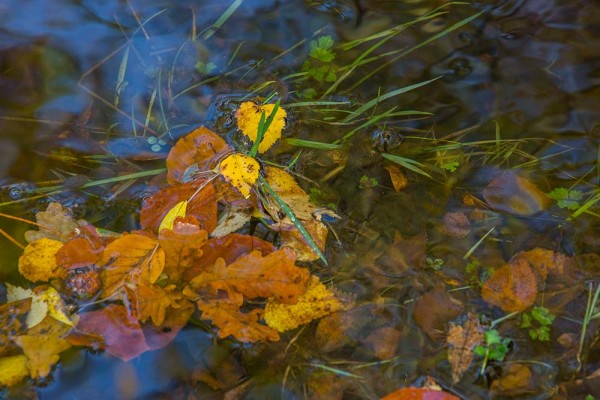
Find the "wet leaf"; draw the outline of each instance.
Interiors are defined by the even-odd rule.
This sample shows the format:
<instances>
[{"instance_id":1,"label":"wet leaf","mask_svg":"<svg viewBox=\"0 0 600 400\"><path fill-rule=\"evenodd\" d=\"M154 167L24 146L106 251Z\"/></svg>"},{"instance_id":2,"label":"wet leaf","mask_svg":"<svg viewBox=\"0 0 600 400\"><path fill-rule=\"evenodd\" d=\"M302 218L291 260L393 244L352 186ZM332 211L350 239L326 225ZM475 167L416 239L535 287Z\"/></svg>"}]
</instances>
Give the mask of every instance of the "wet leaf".
<instances>
[{"instance_id":1,"label":"wet leaf","mask_svg":"<svg viewBox=\"0 0 600 400\"><path fill-rule=\"evenodd\" d=\"M9 349L9 345L17 335L24 333L27 328L25 320L26 320L26 315L30 310L32 302L32 299L29 297L24 299L13 301L0 305L0 355L4 354Z\"/></svg>"},{"instance_id":2,"label":"wet leaf","mask_svg":"<svg viewBox=\"0 0 600 400\"><path fill-rule=\"evenodd\" d=\"M471 228L469 220L467 216L462 212L447 212L442 219L443 224L445 233L450 236L458 238L462 238L466 237L469 233Z\"/></svg>"},{"instance_id":3,"label":"wet leaf","mask_svg":"<svg viewBox=\"0 0 600 400\"><path fill-rule=\"evenodd\" d=\"M254 251L247 255L242 256L231 264L227 265L224 259L219 258L209 272L202 272L190 282L190 286L197 290L207 290L215 294L220 290L226 291L229 301L239 306L243 304L244 297L251 299L260 297L265 298L273 297L279 301L288 304L294 304L298 301L298 297L305 292L309 274L308 270L295 266L295 257L290 249L281 249L264 256L258 251Z\"/></svg>"},{"instance_id":4,"label":"wet leaf","mask_svg":"<svg viewBox=\"0 0 600 400\"><path fill-rule=\"evenodd\" d=\"M29 376L29 371L27 367L27 357L22 354L0 358L0 386L5 386L9 387L15 385L25 378Z\"/></svg>"},{"instance_id":5,"label":"wet leaf","mask_svg":"<svg viewBox=\"0 0 600 400\"><path fill-rule=\"evenodd\" d=\"M284 332L305 324L347 307L334 293L326 288L324 284L320 282L319 278L313 275L309 279L307 288L305 293L299 296L297 304L285 304L273 299L269 299L265 307L265 313L264 317L266 324L279 332Z\"/></svg>"},{"instance_id":6,"label":"wet leaf","mask_svg":"<svg viewBox=\"0 0 600 400\"><path fill-rule=\"evenodd\" d=\"M250 197L250 192L253 185L257 182L260 171L260 164L253 158L240 153L235 153L228 156L221 161L219 168L220 173L226 181L230 183L234 187L246 198Z\"/></svg>"},{"instance_id":7,"label":"wet leaf","mask_svg":"<svg viewBox=\"0 0 600 400\"><path fill-rule=\"evenodd\" d=\"M483 285L482 290L482 297L488 303L499 307L506 312L520 311L524 310L533 304L537 295L538 287L537 279L528 262L524 257L518 257L494 272Z\"/></svg>"},{"instance_id":8,"label":"wet leaf","mask_svg":"<svg viewBox=\"0 0 600 400\"><path fill-rule=\"evenodd\" d=\"M39 231L35 230L30 230L25 233L25 239L30 243L39 239L44 238L65 242L71 238L75 229L82 225L88 224L84 221L75 221L71 214L68 210L58 203L50 203L45 211L37 212L36 217L36 222L44 227L39 227Z\"/></svg>"},{"instance_id":9,"label":"wet leaf","mask_svg":"<svg viewBox=\"0 0 600 400\"><path fill-rule=\"evenodd\" d=\"M19 259L18 268L20 273L27 279L33 282L46 281L57 278L62 279L66 277L67 273L56 261L56 254L63 245L63 243L59 241L46 238L42 238L32 242L25 248L24 252Z\"/></svg>"},{"instance_id":10,"label":"wet leaf","mask_svg":"<svg viewBox=\"0 0 600 400\"><path fill-rule=\"evenodd\" d=\"M381 327L371 332L364 342L372 349L376 357L381 360L386 360L392 358L396 353L402 333L400 330L390 327Z\"/></svg>"},{"instance_id":11,"label":"wet leaf","mask_svg":"<svg viewBox=\"0 0 600 400\"><path fill-rule=\"evenodd\" d=\"M194 311L194 305L190 302L184 299L179 302L179 307L166 313L164 320L161 324L157 326L153 324L144 324L142 327L146 342L151 349L158 349L163 347L170 343L175 338L178 333L187 323Z\"/></svg>"},{"instance_id":12,"label":"wet leaf","mask_svg":"<svg viewBox=\"0 0 600 400\"><path fill-rule=\"evenodd\" d=\"M194 172L206 172L212 170L223 156L232 150L222 138L205 127L200 127L178 141L169 153L166 161L167 171L167 180L169 184L183 183L190 182L194 177Z\"/></svg>"},{"instance_id":13,"label":"wet leaf","mask_svg":"<svg viewBox=\"0 0 600 400\"><path fill-rule=\"evenodd\" d=\"M248 136L254 143L257 139L259 122L263 111L265 114L265 119L269 118L276 104L264 104L262 106L252 102L242 102L236 113L237 121L237 125L244 135ZM258 148L258 153L263 153L269 149L281 136L282 131L285 126L286 111L281 107L279 107L275 116L264 136Z\"/></svg>"},{"instance_id":14,"label":"wet leaf","mask_svg":"<svg viewBox=\"0 0 600 400\"><path fill-rule=\"evenodd\" d=\"M129 234L117 239L109 244L104 251L102 259L99 264L102 266L101 275L103 285L102 298L110 297L126 285L134 287L139 283L154 284L162 272L165 265L165 253L159 246L157 240L144 236L136 234Z\"/></svg>"},{"instance_id":15,"label":"wet leaf","mask_svg":"<svg viewBox=\"0 0 600 400\"><path fill-rule=\"evenodd\" d=\"M154 325L158 326L163 324L167 311L176 312L181 307L180 303L183 299L183 294L177 289L176 285L172 284L164 287L160 287L155 285L150 285L140 282L135 288L125 287L133 309L132 315L142 322L151 319Z\"/></svg>"},{"instance_id":16,"label":"wet leaf","mask_svg":"<svg viewBox=\"0 0 600 400\"><path fill-rule=\"evenodd\" d=\"M251 209L246 207L241 208L229 206L221 212L216 228L210 233L211 237L222 237L240 229L251 220Z\"/></svg>"},{"instance_id":17,"label":"wet leaf","mask_svg":"<svg viewBox=\"0 0 600 400\"><path fill-rule=\"evenodd\" d=\"M408 186L408 181L404 173L400 169L400 168L394 165L390 165L385 167L389 174L393 185L394 189L398 192L404 189Z\"/></svg>"},{"instance_id":18,"label":"wet leaf","mask_svg":"<svg viewBox=\"0 0 600 400\"><path fill-rule=\"evenodd\" d=\"M104 246L101 240L99 239L92 241L87 237L78 237L68 241L60 248L56 254L56 261L59 266L66 270L70 270L84 267L96 264L100 260Z\"/></svg>"},{"instance_id":19,"label":"wet leaf","mask_svg":"<svg viewBox=\"0 0 600 400\"><path fill-rule=\"evenodd\" d=\"M534 184L528 180L519 176L515 171L509 171L492 180L482 192L483 197L489 207L495 210L521 216L530 216L538 213L549 207L550 201L547 195Z\"/></svg>"},{"instance_id":20,"label":"wet leaf","mask_svg":"<svg viewBox=\"0 0 600 400\"><path fill-rule=\"evenodd\" d=\"M403 388L388 394L380 399L383 400L461 400L455 396L445 392L438 390L422 388L414 388L411 387L407 388Z\"/></svg>"},{"instance_id":21,"label":"wet leaf","mask_svg":"<svg viewBox=\"0 0 600 400\"><path fill-rule=\"evenodd\" d=\"M106 351L110 354L125 361L135 358L149 349L139 322L134 317L130 316L126 308L121 305L111 304L101 309L81 314L78 329L85 332L94 334L104 338Z\"/></svg>"},{"instance_id":22,"label":"wet leaf","mask_svg":"<svg viewBox=\"0 0 600 400\"><path fill-rule=\"evenodd\" d=\"M273 229L279 232L282 242L281 246L292 249L296 255L298 261L307 262L318 260L320 256L306 240L305 236L293 225L285 225L281 224L272 226ZM319 249L324 250L328 233L328 229L323 223L316 220L309 220L302 223L306 231Z\"/></svg>"},{"instance_id":23,"label":"wet leaf","mask_svg":"<svg viewBox=\"0 0 600 400\"><path fill-rule=\"evenodd\" d=\"M282 169L270 166L265 166L265 179L270 186L292 211L297 219L304 221L312 220L314 212L318 210L318 207L310 203L308 194L299 186L294 177ZM271 215L274 220L279 220L278 215L282 212L276 203L272 201L272 204L263 204L267 212ZM292 224L286 218L287 223Z\"/></svg>"},{"instance_id":24,"label":"wet leaf","mask_svg":"<svg viewBox=\"0 0 600 400\"><path fill-rule=\"evenodd\" d=\"M218 327L219 331L218 333L220 338L224 338L230 335L243 342L270 341L275 341L279 340L279 335L276 330L258 322L262 316L262 310L256 309L252 310L248 313L244 313L239 310L239 306L231 303L219 302L198 302L198 307L202 314L202 318L210 320Z\"/></svg>"},{"instance_id":25,"label":"wet leaf","mask_svg":"<svg viewBox=\"0 0 600 400\"><path fill-rule=\"evenodd\" d=\"M169 278L170 282L175 282L179 281L181 276L186 269L191 267L197 263L203 254L202 248L207 240L207 232L201 229L196 225L182 221L177 221L173 226L172 230L166 229L160 231L158 239L161 247L165 254L165 267L163 271Z\"/></svg>"},{"instance_id":26,"label":"wet leaf","mask_svg":"<svg viewBox=\"0 0 600 400\"><path fill-rule=\"evenodd\" d=\"M549 273L557 275L562 275L564 271L566 260L566 256L563 254L555 252L551 250L540 248L536 248L531 250L519 252L511 259L511 263L515 262L520 258L525 259L535 271L540 275L542 279L545 279Z\"/></svg>"},{"instance_id":27,"label":"wet leaf","mask_svg":"<svg viewBox=\"0 0 600 400\"><path fill-rule=\"evenodd\" d=\"M188 202L187 200L183 200L178 203L169 210L163 219L158 229L159 232L165 229L172 230L175 219L179 217L185 219Z\"/></svg>"},{"instance_id":28,"label":"wet leaf","mask_svg":"<svg viewBox=\"0 0 600 400\"><path fill-rule=\"evenodd\" d=\"M66 312L66 306L62 300L59 293L53 287L41 286L34 289L35 290L21 288L7 284L8 290L7 296L9 301L16 301L31 298L31 306L25 321L29 329L35 327L49 315L53 317L57 320L67 325L72 325L71 317Z\"/></svg>"},{"instance_id":29,"label":"wet leaf","mask_svg":"<svg viewBox=\"0 0 600 400\"><path fill-rule=\"evenodd\" d=\"M447 342L449 346L448 353L448 360L452 368L452 375L454 384L458 383L464 373L470 366L475 354L473 349L478 345L482 344L484 339L483 330L479 322L478 316L472 313L468 313L467 318L461 325L451 323L448 331Z\"/></svg>"},{"instance_id":30,"label":"wet leaf","mask_svg":"<svg viewBox=\"0 0 600 400\"><path fill-rule=\"evenodd\" d=\"M516 396L530 394L539 386L532 381L532 372L525 364L509 364L503 372L502 376L492 382L491 389L495 394L503 396Z\"/></svg>"},{"instance_id":31,"label":"wet leaf","mask_svg":"<svg viewBox=\"0 0 600 400\"><path fill-rule=\"evenodd\" d=\"M72 346L67 340L61 338L72 328L60 322L51 317L46 317L43 321L34 328L29 330L26 335L19 336L14 340L22 349L27 359L26 365L32 378L44 378L50 373L52 366L59 361L59 354Z\"/></svg>"},{"instance_id":32,"label":"wet leaf","mask_svg":"<svg viewBox=\"0 0 600 400\"><path fill-rule=\"evenodd\" d=\"M140 212L140 224L142 229L158 229L166 216L177 204L184 201L188 201L186 211L186 215L196 217L200 227L210 233L216 227L217 215L217 201L213 185L209 183L202 187L203 183L199 182L192 182L192 183L170 186L161 190L147 198L144 203ZM195 193L201 187L203 188L196 194Z\"/></svg>"},{"instance_id":33,"label":"wet leaf","mask_svg":"<svg viewBox=\"0 0 600 400\"><path fill-rule=\"evenodd\" d=\"M462 303L454 298L441 286L437 286L418 299L413 312L413 316L416 322L423 331L432 339L438 339L446 330L445 326L447 322L454 319L460 315L463 307Z\"/></svg>"}]
</instances>

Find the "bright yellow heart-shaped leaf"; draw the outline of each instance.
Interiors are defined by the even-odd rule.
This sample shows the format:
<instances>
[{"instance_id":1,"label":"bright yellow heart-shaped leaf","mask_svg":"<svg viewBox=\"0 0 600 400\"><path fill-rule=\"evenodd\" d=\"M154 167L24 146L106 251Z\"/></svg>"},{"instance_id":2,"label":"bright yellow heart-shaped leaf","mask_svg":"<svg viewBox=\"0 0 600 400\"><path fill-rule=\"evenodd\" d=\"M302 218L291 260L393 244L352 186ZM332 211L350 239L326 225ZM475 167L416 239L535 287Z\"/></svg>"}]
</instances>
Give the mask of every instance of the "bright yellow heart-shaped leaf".
<instances>
[{"instance_id":1,"label":"bright yellow heart-shaped leaf","mask_svg":"<svg viewBox=\"0 0 600 400\"><path fill-rule=\"evenodd\" d=\"M253 158L240 153L233 153L220 162L220 173L224 178L228 182L237 189L247 198L250 196L250 190L253 184L255 184L259 177L260 167L259 163Z\"/></svg>"}]
</instances>

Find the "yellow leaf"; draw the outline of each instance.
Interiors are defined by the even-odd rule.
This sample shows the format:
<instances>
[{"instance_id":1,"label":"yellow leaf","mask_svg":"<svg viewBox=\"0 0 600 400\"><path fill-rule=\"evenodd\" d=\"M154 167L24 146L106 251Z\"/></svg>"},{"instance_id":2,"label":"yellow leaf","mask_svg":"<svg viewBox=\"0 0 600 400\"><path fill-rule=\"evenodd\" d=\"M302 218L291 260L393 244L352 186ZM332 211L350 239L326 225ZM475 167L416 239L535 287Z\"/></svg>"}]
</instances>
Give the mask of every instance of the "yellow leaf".
<instances>
[{"instance_id":1,"label":"yellow leaf","mask_svg":"<svg viewBox=\"0 0 600 400\"><path fill-rule=\"evenodd\" d=\"M159 232L164 229L172 230L176 217L180 217L184 218L186 216L187 208L188 201L186 200L178 203L172 208L168 212L163 219L159 227Z\"/></svg>"},{"instance_id":2,"label":"yellow leaf","mask_svg":"<svg viewBox=\"0 0 600 400\"><path fill-rule=\"evenodd\" d=\"M66 306L59 294L54 288L50 287L43 289L43 287L39 287L33 290L14 286L7 284L7 297L9 302L30 298L32 299L31 306L25 321L29 329L35 327L49 315L64 324L72 326L73 322L66 312Z\"/></svg>"},{"instance_id":3,"label":"yellow leaf","mask_svg":"<svg viewBox=\"0 0 600 400\"><path fill-rule=\"evenodd\" d=\"M41 238L30 243L25 249L23 255L19 258L18 267L20 273L27 279L32 282L43 281L48 281L54 278L65 278L67 274L63 268L57 265L55 256L59 249L63 246L62 242L56 240L45 238Z\"/></svg>"},{"instance_id":4,"label":"yellow leaf","mask_svg":"<svg viewBox=\"0 0 600 400\"><path fill-rule=\"evenodd\" d=\"M54 288L50 287L38 295L42 298L41 299L48 305L48 314L55 319L60 322L69 326L73 326L73 323L66 311L67 308L60 295Z\"/></svg>"},{"instance_id":5,"label":"yellow leaf","mask_svg":"<svg viewBox=\"0 0 600 400\"><path fill-rule=\"evenodd\" d=\"M299 186L294 177L282 169L270 166L266 166L265 171L265 178L267 182L292 211L297 219L305 221L314 219L312 214L319 208L309 202L309 195ZM274 219L277 214L280 214L278 205L272 201L271 207L265 204L263 204Z\"/></svg>"},{"instance_id":6,"label":"yellow leaf","mask_svg":"<svg viewBox=\"0 0 600 400\"><path fill-rule=\"evenodd\" d=\"M0 386L12 386L20 381L29 375L29 372L26 366L27 357L21 354L13 356L0 358Z\"/></svg>"},{"instance_id":7,"label":"yellow leaf","mask_svg":"<svg viewBox=\"0 0 600 400\"><path fill-rule=\"evenodd\" d=\"M260 164L253 158L240 153L236 153L230 155L220 162L220 173L224 178L228 182L237 189L247 198L250 196L250 192L251 186L258 180L260 169Z\"/></svg>"},{"instance_id":8,"label":"yellow leaf","mask_svg":"<svg viewBox=\"0 0 600 400\"><path fill-rule=\"evenodd\" d=\"M324 284L320 282L319 278L313 275L309 281L307 291L298 297L298 302L295 304L285 304L270 298L265 307L265 313L264 318L267 325L272 328L280 332L290 330L339 310L346 308L346 305L332 292L326 288Z\"/></svg>"},{"instance_id":9,"label":"yellow leaf","mask_svg":"<svg viewBox=\"0 0 600 400\"><path fill-rule=\"evenodd\" d=\"M266 104L262 106L252 102L243 102L236 113L238 128L248 137L254 142L257 138L259 122L263 111L264 111L266 120L270 115L274 108L275 104ZM263 153L269 149L281 136L281 132L285 126L285 118L287 114L283 108L279 107L274 119L265 133L263 138L258 148L258 153Z\"/></svg>"}]
</instances>

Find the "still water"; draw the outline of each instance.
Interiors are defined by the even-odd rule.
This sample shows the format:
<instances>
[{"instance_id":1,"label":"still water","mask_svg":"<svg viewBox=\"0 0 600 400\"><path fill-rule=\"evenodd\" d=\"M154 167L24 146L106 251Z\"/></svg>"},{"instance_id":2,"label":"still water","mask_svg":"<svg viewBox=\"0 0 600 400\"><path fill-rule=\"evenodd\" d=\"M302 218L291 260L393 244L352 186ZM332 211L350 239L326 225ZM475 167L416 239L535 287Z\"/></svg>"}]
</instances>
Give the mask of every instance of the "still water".
<instances>
[{"instance_id":1,"label":"still water","mask_svg":"<svg viewBox=\"0 0 600 400\"><path fill-rule=\"evenodd\" d=\"M3 0L0 7L0 212L30 219L51 200L61 202L76 215L108 230L136 230L140 203L164 183L158 178L80 188L87 182L164 167L164 157L176 140L197 126L205 125L232 142L240 140L233 115L241 99L281 98L283 108L290 104L286 137L334 144L344 136L340 150L303 149L294 168L308 188L316 184L315 199L342 216L333 223L327 253L331 265L312 267L341 291L355 295L358 306L353 312L345 346L332 350L315 344L314 326L283 336L281 342L249 346L231 340L217 341L207 326L187 326L169 346L125 363L102 353L70 349L47 381L27 383L2 394L14 398L68 399L132 398L145 399L243 398L248 399L282 398L375 399L402 386L419 385L427 374L461 398L502 398L511 392L490 392L493 373L477 380L477 373L452 386L444 351L444 335L436 336L414 323L414 300L442 283L454 287L463 311L486 312L490 320L503 316L501 311L484 306L477 288L466 288L465 255L484 236L488 238L475 254L482 263L497 267L519 251L544 246L577 259L571 291L557 300L552 312L562 316L561 332L577 334L586 304L588 283L598 281L598 204L570 220L572 212L553 203L540 212L522 213L506 199L488 207L495 211L472 225L469 233L459 238L446 233L442 220L447 213L466 212L463 197L469 193L480 199L489 182L511 170L547 193L559 186L584 193L583 203L598 192L600 169L600 5L597 1L536 0L451 2L445 1L298 1L255 0L217 1L83 1ZM515 360L531 359L535 385L521 393L525 398L547 398L559 388L600 368L598 349L592 346L583 373L562 357L556 333L550 343L528 346L526 337L514 342ZM339 85L299 76L305 69L311 40L327 35L333 37L338 79L355 62L357 67ZM431 178L407 169L408 188L395 192L382 153L401 155L418 161ZM0 243L0 281L24 284L15 269L21 250L4 239ZM352 124L339 124L350 111L387 92L433 79L429 84L383 101ZM372 337L382 327L398 330L397 345L387 359L378 357ZM283 141L268 155L272 161L286 165L301 149ZM21 241L27 226L1 219L0 228ZM352 42L405 24L385 41ZM337 102L335 107L297 105L307 101ZM58 186L50 198L40 195L39 188ZM386 118L383 112L419 111ZM570 399L590 394L573 389ZM455 25L481 12L463 26ZM562 293L569 288L548 288ZM372 184L359 184L364 176Z\"/></svg>"}]
</instances>

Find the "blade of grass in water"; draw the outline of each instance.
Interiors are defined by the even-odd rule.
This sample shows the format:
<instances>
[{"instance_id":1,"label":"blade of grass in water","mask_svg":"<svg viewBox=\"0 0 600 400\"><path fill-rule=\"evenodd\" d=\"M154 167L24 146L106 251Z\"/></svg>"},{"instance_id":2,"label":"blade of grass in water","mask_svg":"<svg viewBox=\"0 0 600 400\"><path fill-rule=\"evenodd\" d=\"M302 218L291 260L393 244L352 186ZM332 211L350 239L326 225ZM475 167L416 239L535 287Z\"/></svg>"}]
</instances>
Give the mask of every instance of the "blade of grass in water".
<instances>
[{"instance_id":1,"label":"blade of grass in water","mask_svg":"<svg viewBox=\"0 0 600 400\"><path fill-rule=\"evenodd\" d=\"M324 150L332 150L339 149L341 146L338 144L333 144L313 141L298 139L291 138L286 140L288 144L295 145L293 146L312 148Z\"/></svg>"},{"instance_id":2,"label":"blade of grass in water","mask_svg":"<svg viewBox=\"0 0 600 400\"><path fill-rule=\"evenodd\" d=\"M243 2L243 0L235 0L225 11L217 20L213 25L206 29L203 35L203 39L206 40L210 38L216 31L218 29L225 23Z\"/></svg>"},{"instance_id":3,"label":"blade of grass in water","mask_svg":"<svg viewBox=\"0 0 600 400\"><path fill-rule=\"evenodd\" d=\"M306 230L300 221L296 217L293 212L282 199L267 182L261 174L259 177L259 183L261 187L265 188L269 195L276 201L279 206L290 219L295 226L300 232L311 248L319 257L323 263L324 263L327 267L328 263L324 255L314 241L311 236Z\"/></svg>"},{"instance_id":4,"label":"blade of grass in water","mask_svg":"<svg viewBox=\"0 0 600 400\"><path fill-rule=\"evenodd\" d=\"M427 177L432 178L429 174L421 169L422 164L414 160L407 158L387 153L381 153L382 157L398 164L414 172L418 173Z\"/></svg>"},{"instance_id":5,"label":"blade of grass in water","mask_svg":"<svg viewBox=\"0 0 600 400\"><path fill-rule=\"evenodd\" d=\"M280 104L280 99L275 104L275 105L269 117L265 119L265 112L263 111L261 115L258 127L257 137L249 153L250 157L255 157L258 151L258 148L263 138L273 121L279 108Z\"/></svg>"}]
</instances>

